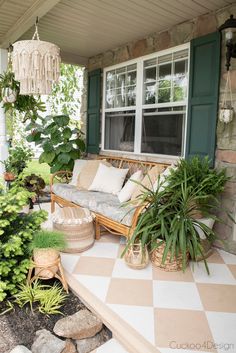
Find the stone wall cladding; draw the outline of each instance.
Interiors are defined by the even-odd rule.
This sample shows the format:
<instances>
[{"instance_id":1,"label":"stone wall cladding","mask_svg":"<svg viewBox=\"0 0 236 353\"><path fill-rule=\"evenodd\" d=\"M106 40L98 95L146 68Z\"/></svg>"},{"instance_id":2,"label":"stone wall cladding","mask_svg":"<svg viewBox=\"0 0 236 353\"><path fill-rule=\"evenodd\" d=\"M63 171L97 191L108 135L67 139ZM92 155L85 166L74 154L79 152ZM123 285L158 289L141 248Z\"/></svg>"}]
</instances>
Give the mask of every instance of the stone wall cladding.
<instances>
[{"instance_id":1,"label":"stone wall cladding","mask_svg":"<svg viewBox=\"0 0 236 353\"><path fill-rule=\"evenodd\" d=\"M217 11L204 15L198 17L189 21L179 24L169 29L159 33L154 33L145 38L123 45L118 48L112 49L93 57L89 59L88 66L88 70L93 70L99 68L103 68L114 65L155 52L189 42L190 40L207 34L216 31L221 24L232 14L236 14L236 3ZM230 124L225 124L218 121L217 131L216 168L226 168L228 175L232 177L231 181L227 183L226 190L221 197L222 209L227 208L236 217L236 115ZM236 253L236 226L226 218L224 212L219 213L225 220L227 224L217 224L216 227L221 237L225 240L227 240L225 244L218 242L217 245L226 248L226 250ZM223 39L222 44L222 58L220 88L220 103L222 100L226 80L225 55L225 44ZM234 106L236 112L236 58L231 61L231 77L233 94Z\"/></svg>"}]
</instances>

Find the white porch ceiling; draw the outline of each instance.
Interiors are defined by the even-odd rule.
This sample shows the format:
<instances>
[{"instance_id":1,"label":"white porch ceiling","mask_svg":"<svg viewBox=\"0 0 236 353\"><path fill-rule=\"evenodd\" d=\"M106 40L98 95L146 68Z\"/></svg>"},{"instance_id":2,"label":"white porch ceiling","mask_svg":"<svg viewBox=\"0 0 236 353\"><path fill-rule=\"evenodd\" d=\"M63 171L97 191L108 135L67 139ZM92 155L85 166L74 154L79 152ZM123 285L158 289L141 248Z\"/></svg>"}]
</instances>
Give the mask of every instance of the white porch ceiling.
<instances>
[{"instance_id":1,"label":"white porch ceiling","mask_svg":"<svg viewBox=\"0 0 236 353\"><path fill-rule=\"evenodd\" d=\"M23 0L0 0L0 47L7 47L9 42L13 42L19 39L27 39L31 38L34 30L32 26L35 20L36 16L40 16L39 29L40 39L56 43L61 49L63 59L68 62L82 64L86 64L88 58L112 48L114 48L127 42L140 39L152 33L162 31L177 24L196 17L224 7L228 5L236 2L236 0Z\"/></svg>"}]
</instances>

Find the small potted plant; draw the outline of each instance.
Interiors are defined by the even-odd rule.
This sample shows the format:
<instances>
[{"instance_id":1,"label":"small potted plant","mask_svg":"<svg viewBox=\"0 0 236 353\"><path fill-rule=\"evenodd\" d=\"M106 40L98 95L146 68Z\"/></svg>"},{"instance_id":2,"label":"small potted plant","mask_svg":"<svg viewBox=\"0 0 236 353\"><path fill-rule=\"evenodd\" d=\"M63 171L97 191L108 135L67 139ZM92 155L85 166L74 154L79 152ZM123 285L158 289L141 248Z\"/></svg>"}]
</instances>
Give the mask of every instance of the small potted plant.
<instances>
[{"instance_id":1,"label":"small potted plant","mask_svg":"<svg viewBox=\"0 0 236 353\"><path fill-rule=\"evenodd\" d=\"M17 83L14 79L14 73L8 70L0 76L0 99L3 103L4 104L11 104L15 102L17 98L18 94L18 87Z\"/></svg>"},{"instance_id":2,"label":"small potted plant","mask_svg":"<svg viewBox=\"0 0 236 353\"><path fill-rule=\"evenodd\" d=\"M35 194L38 201L39 204L39 198L43 193L43 189L44 189L46 185L44 179L41 177L37 175L32 173L24 178L23 181L23 187L25 187L29 192L33 192ZM31 198L30 203L30 208L33 209L33 201ZM39 205L40 207L40 204Z\"/></svg>"},{"instance_id":3,"label":"small potted plant","mask_svg":"<svg viewBox=\"0 0 236 353\"><path fill-rule=\"evenodd\" d=\"M67 246L64 234L60 232L53 231L41 230L34 235L33 239L30 244L29 248L33 253L33 259L35 266L35 275L41 278L49 279L54 277L58 270L58 265L60 257L59 252L60 250L64 250Z\"/></svg>"},{"instance_id":4,"label":"small potted plant","mask_svg":"<svg viewBox=\"0 0 236 353\"><path fill-rule=\"evenodd\" d=\"M5 170L4 175L4 180L7 182L11 182L15 180L16 178L17 172L11 162L10 158L7 158L6 160L2 162L4 166Z\"/></svg>"}]
</instances>

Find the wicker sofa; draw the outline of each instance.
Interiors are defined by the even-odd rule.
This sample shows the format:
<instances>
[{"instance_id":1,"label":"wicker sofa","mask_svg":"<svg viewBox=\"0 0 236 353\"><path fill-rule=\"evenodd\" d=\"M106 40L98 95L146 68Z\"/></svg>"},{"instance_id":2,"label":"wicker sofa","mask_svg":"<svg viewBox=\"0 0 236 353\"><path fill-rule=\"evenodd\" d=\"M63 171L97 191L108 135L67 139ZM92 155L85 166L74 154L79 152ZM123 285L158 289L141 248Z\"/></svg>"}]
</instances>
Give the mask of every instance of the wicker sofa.
<instances>
[{"instance_id":1,"label":"wicker sofa","mask_svg":"<svg viewBox=\"0 0 236 353\"><path fill-rule=\"evenodd\" d=\"M135 208L131 206L122 207L117 196L105 193L90 191L85 191L77 190L76 187L69 183L73 173L66 171L59 171L59 172L52 174L50 183L51 187L51 212L55 212L55 203L62 207L70 206L75 207L87 207L95 216L95 233L96 239L99 239L101 235L101 226L114 234L123 235L127 237L131 236L136 226L140 212L142 211L141 207ZM99 156L98 159L105 159L115 167L120 168L129 168L128 177L130 177L136 170L141 169L145 174L150 169L157 164L164 169L169 165L166 164L134 160L119 157Z\"/></svg>"}]
</instances>

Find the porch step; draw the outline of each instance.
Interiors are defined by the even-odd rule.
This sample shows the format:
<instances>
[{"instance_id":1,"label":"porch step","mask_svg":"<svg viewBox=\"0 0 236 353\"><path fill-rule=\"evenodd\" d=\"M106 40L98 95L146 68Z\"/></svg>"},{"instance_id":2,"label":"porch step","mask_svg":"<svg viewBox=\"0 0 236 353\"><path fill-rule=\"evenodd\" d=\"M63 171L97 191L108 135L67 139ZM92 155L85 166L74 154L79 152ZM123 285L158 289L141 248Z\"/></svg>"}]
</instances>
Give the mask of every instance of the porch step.
<instances>
[{"instance_id":1,"label":"porch step","mask_svg":"<svg viewBox=\"0 0 236 353\"><path fill-rule=\"evenodd\" d=\"M92 353L128 353L128 351L114 338L112 338L112 339L108 341L104 344L98 348L91 352Z\"/></svg>"}]
</instances>

